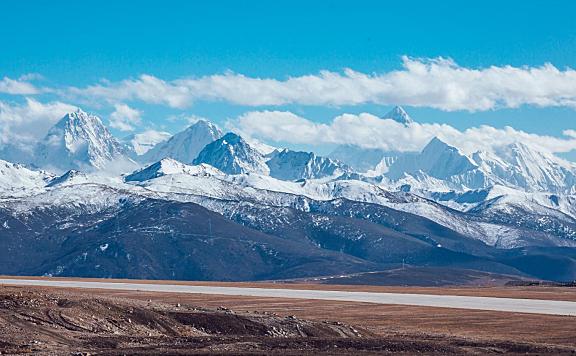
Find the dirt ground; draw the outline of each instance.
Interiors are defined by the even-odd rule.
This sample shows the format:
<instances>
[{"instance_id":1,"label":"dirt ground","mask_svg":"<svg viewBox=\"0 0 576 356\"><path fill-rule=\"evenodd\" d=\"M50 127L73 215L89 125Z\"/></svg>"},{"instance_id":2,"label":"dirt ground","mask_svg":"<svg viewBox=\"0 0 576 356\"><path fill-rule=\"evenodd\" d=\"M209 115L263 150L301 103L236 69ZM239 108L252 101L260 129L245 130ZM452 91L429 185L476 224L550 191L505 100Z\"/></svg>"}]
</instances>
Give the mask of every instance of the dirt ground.
<instances>
[{"instance_id":1,"label":"dirt ground","mask_svg":"<svg viewBox=\"0 0 576 356\"><path fill-rule=\"evenodd\" d=\"M473 354L503 353L508 354L576 354L576 317L566 317L419 307L392 306L361 303L166 293L96 290L68 290L56 288L24 287L0 287L0 350L3 354L20 353L79 355L83 353L112 355L131 354L349 354Z\"/></svg>"},{"instance_id":2,"label":"dirt ground","mask_svg":"<svg viewBox=\"0 0 576 356\"><path fill-rule=\"evenodd\" d=\"M144 298L173 302L188 303L208 307L225 306L232 309L250 311L257 310L271 312L281 315L294 315L312 320L336 320L360 327L376 335L384 336L393 333L422 335L423 334L439 337L455 337L470 338L488 341L514 341L545 345L549 344L567 346L576 349L576 317L456 309L391 305L382 305L366 303L246 297L171 293L153 293L114 291L93 291L98 294L134 298Z\"/></svg>"}]
</instances>

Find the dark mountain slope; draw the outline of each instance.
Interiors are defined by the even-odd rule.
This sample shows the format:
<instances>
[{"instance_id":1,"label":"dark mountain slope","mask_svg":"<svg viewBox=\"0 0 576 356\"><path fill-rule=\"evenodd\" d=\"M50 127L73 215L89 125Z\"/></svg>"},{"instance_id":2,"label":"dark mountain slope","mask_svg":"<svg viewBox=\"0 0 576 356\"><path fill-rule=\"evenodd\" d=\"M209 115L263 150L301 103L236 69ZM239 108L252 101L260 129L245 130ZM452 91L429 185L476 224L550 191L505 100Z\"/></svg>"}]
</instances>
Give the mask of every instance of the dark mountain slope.
<instances>
[{"instance_id":1,"label":"dark mountain slope","mask_svg":"<svg viewBox=\"0 0 576 356\"><path fill-rule=\"evenodd\" d=\"M291 276L308 276L360 271L376 268L376 264L337 252L314 248L309 245L273 236L242 226L192 203L181 203L148 199L135 204L125 203L116 214L104 211L93 214L82 214L74 218L73 222L64 226L53 222L65 218L66 213L58 209L35 210L28 215L25 222L20 221L0 210L0 218L12 224L10 230L0 230L0 269L6 274L27 275L41 275L46 274L62 276L205 280L247 280L270 279Z\"/></svg>"}]
</instances>

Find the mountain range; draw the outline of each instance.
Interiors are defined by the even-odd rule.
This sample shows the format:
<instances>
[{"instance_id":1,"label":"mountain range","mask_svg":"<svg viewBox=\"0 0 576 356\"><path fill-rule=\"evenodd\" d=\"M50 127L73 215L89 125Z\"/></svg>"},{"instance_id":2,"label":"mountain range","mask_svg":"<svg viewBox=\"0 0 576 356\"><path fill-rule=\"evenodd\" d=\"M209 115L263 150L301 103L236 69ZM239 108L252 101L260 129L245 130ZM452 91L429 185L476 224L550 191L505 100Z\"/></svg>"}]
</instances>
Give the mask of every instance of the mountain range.
<instances>
[{"instance_id":1,"label":"mountain range","mask_svg":"<svg viewBox=\"0 0 576 356\"><path fill-rule=\"evenodd\" d=\"M402 265L466 269L531 278L561 281L576 279L576 165L521 143L468 154L436 137L419 152L392 152L342 145L327 157L283 148L258 146L234 132L223 133L216 125L202 119L171 138L163 134L149 141L134 136L119 142L97 116L79 110L64 116L35 147L31 162L0 161L0 272L6 274L216 280L255 280L307 277L385 270ZM383 118L409 126L415 121L398 106ZM135 142L156 142L147 146L135 146Z\"/></svg>"}]
</instances>

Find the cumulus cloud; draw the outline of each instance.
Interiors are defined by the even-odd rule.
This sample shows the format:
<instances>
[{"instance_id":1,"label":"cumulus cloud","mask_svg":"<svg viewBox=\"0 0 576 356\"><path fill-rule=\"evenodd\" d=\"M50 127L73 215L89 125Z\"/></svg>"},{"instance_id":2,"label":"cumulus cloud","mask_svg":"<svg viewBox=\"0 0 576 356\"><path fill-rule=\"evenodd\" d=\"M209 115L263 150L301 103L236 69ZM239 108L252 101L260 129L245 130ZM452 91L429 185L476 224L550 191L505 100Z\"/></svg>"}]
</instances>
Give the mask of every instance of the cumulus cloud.
<instances>
[{"instance_id":1,"label":"cumulus cloud","mask_svg":"<svg viewBox=\"0 0 576 356\"><path fill-rule=\"evenodd\" d=\"M197 101L223 101L244 106L277 106L289 104L342 106L372 103L386 105L396 104L423 107L429 107L447 111L481 111L502 108L515 108L525 104L543 107L576 107L576 71L569 68L562 70L550 64L533 67L494 66L476 69L463 67L451 60L443 58L427 59L412 58L404 56L401 69L383 73L367 74L348 69L341 72L322 71L318 74L293 77L282 80L267 78L254 78L231 72L195 78L184 78L168 81L149 75L143 75L138 78L112 83L107 82L82 88L69 88L68 93L75 96L90 98L102 98L111 102L137 100L179 108L187 107Z\"/></svg>"},{"instance_id":2,"label":"cumulus cloud","mask_svg":"<svg viewBox=\"0 0 576 356\"><path fill-rule=\"evenodd\" d=\"M104 99L110 102L115 102L131 100L139 100L147 103L162 104L177 108L183 108L189 105L193 101L188 89L175 83L170 83L150 75L142 75L137 79L129 79L116 83L105 82L101 84L92 85L85 88L69 88L61 93L65 95L70 95L91 100L98 99Z\"/></svg>"},{"instance_id":3,"label":"cumulus cloud","mask_svg":"<svg viewBox=\"0 0 576 356\"><path fill-rule=\"evenodd\" d=\"M52 125L67 113L76 110L76 107L68 104L57 101L45 103L40 102L30 98L27 98L24 103L17 104L0 101L0 145L7 144L29 144L36 141L44 135Z\"/></svg>"},{"instance_id":4,"label":"cumulus cloud","mask_svg":"<svg viewBox=\"0 0 576 356\"><path fill-rule=\"evenodd\" d=\"M115 104L114 107L115 109L110 116L110 126L117 129L121 131L135 131L135 125L140 124L141 120L141 115L140 111L136 110L125 104Z\"/></svg>"},{"instance_id":5,"label":"cumulus cloud","mask_svg":"<svg viewBox=\"0 0 576 356\"><path fill-rule=\"evenodd\" d=\"M326 124L317 123L290 112L276 111L257 111L246 113L235 119L228 122L228 127L248 137L294 144L349 144L367 148L378 148L390 151L420 151L435 136L469 153L479 150L491 150L496 147L517 142L525 143L545 152L567 152L576 149L576 132L570 130L564 131L565 138L533 134L507 127L500 129L489 126L474 127L461 131L449 125L443 124L425 124L415 123L405 125L389 119L382 119L367 113L357 115L346 114L335 117L332 121Z\"/></svg>"},{"instance_id":6,"label":"cumulus cloud","mask_svg":"<svg viewBox=\"0 0 576 356\"><path fill-rule=\"evenodd\" d=\"M17 80L6 77L0 80L0 93L4 94L19 95L28 95L39 94L40 90L27 81L33 79L30 75L25 75Z\"/></svg>"}]
</instances>

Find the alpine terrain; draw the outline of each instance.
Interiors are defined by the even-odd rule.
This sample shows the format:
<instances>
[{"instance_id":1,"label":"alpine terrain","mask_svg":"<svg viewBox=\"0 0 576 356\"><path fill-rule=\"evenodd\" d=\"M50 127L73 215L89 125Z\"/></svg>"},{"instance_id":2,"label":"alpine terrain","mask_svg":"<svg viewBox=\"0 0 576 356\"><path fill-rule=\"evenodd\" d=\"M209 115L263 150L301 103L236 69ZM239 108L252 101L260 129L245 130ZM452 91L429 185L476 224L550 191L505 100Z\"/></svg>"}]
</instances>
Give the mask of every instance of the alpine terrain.
<instances>
[{"instance_id":1,"label":"alpine terrain","mask_svg":"<svg viewBox=\"0 0 576 356\"><path fill-rule=\"evenodd\" d=\"M214 124L202 119L171 138L163 134L127 137L122 143L114 138L98 117L79 110L63 116L36 145L33 162L0 161L0 270L3 274L127 278L240 281L344 276L408 267L431 273L446 273L444 280L471 270L498 278L567 281L576 279L576 165L521 142L469 154L436 136L419 152L382 151L342 144L329 156L262 145L233 132L224 133ZM381 119L413 126L414 120L399 106Z\"/></svg>"}]
</instances>

